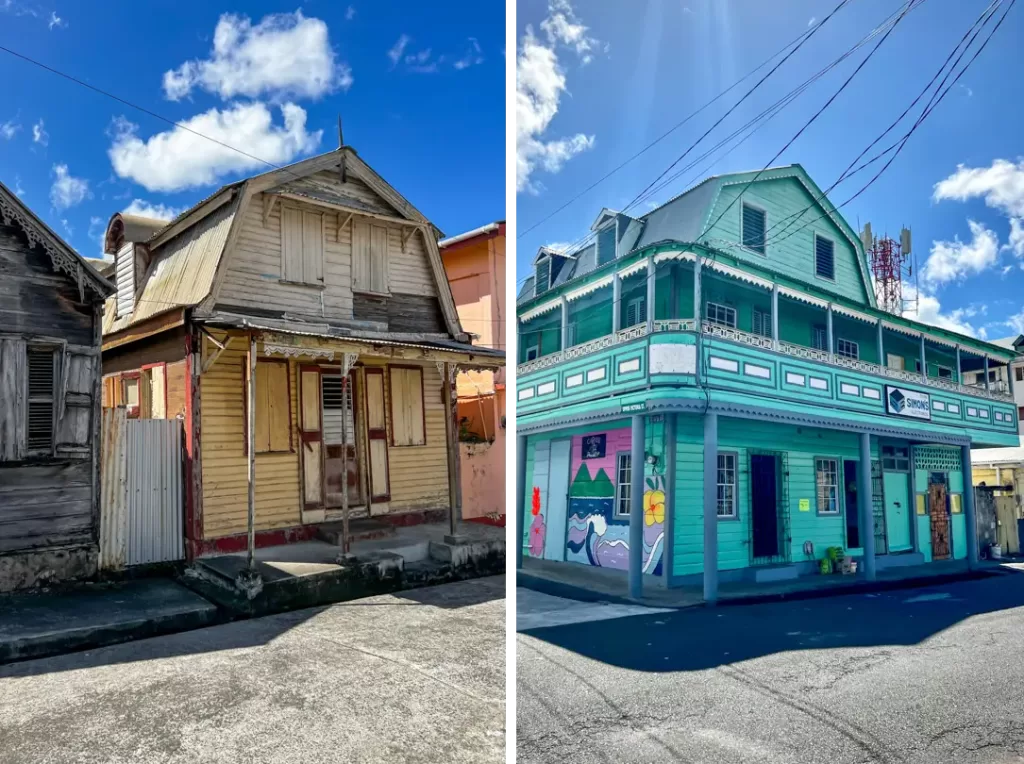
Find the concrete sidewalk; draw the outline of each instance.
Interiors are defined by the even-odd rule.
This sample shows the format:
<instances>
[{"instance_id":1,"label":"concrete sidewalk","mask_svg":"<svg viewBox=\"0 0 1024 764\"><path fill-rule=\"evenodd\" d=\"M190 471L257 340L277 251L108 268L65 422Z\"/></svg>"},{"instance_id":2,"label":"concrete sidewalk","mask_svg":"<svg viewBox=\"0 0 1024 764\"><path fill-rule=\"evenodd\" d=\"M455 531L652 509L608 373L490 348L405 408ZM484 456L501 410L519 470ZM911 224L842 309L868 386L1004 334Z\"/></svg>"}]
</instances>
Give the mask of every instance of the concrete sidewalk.
<instances>
[{"instance_id":1,"label":"concrete sidewalk","mask_svg":"<svg viewBox=\"0 0 1024 764\"><path fill-rule=\"evenodd\" d=\"M1004 573L1021 572L1021 565L981 560L973 570L969 569L966 560L951 560L913 566L893 567L878 571L876 582L867 581L862 575L814 575L776 582L729 582L719 584L719 605L742 604L783 600L804 599L932 585ZM628 596L628 579L625 571L574 564L524 559L522 569L517 572L517 585L547 594L584 601L642 605L650 607L680 609L705 605L701 586L665 587L662 581L645 576L643 598L633 599Z\"/></svg>"},{"instance_id":2,"label":"concrete sidewalk","mask_svg":"<svg viewBox=\"0 0 1024 764\"><path fill-rule=\"evenodd\" d=\"M0 663L54 655L208 626L219 618L215 605L169 579L140 579L115 584L86 584L55 593L40 592L0 595Z\"/></svg>"}]
</instances>

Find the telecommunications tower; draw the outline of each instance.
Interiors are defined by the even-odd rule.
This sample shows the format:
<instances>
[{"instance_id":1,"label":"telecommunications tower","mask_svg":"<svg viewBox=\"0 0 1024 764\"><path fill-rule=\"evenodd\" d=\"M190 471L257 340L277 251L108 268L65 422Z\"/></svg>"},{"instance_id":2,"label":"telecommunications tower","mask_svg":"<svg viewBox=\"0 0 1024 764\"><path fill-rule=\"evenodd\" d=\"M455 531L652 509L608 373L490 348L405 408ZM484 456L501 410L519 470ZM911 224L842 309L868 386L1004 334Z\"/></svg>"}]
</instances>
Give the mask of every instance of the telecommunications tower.
<instances>
[{"instance_id":1,"label":"telecommunications tower","mask_svg":"<svg viewBox=\"0 0 1024 764\"><path fill-rule=\"evenodd\" d=\"M917 289L907 290L911 293L908 299L904 295L904 282L909 283L916 275L911 258L911 231L907 228L902 228L899 242L887 236L873 237L870 223L866 223L861 234L861 239L869 260L875 291L878 309L900 316L906 311L916 315L917 307Z\"/></svg>"}]
</instances>

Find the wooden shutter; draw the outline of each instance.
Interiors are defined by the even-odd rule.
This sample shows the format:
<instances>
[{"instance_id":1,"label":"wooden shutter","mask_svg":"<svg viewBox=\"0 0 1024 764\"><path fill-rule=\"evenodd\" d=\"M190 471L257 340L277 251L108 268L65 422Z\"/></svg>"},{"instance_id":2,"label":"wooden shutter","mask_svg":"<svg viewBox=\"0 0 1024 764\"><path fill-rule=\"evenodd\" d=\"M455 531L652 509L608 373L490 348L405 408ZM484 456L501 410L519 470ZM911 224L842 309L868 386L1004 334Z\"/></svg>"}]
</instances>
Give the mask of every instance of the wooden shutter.
<instances>
[{"instance_id":1,"label":"wooden shutter","mask_svg":"<svg viewBox=\"0 0 1024 764\"><path fill-rule=\"evenodd\" d=\"M303 281L303 225L302 214L300 210L286 206L281 208L282 274L282 278L287 281L299 282Z\"/></svg>"},{"instance_id":2,"label":"wooden shutter","mask_svg":"<svg viewBox=\"0 0 1024 764\"><path fill-rule=\"evenodd\" d=\"M424 409L422 372L420 368L390 367L392 438L392 446L416 446L425 445Z\"/></svg>"},{"instance_id":3,"label":"wooden shutter","mask_svg":"<svg viewBox=\"0 0 1024 764\"><path fill-rule=\"evenodd\" d=\"M56 451L59 456L71 456L86 457L90 454L92 437L91 428L93 409L93 383L98 372L99 358L93 355L72 353L67 353L64 357L61 386L63 400L58 408L58 420L56 438Z\"/></svg>"},{"instance_id":4,"label":"wooden shutter","mask_svg":"<svg viewBox=\"0 0 1024 764\"><path fill-rule=\"evenodd\" d=\"M744 203L742 207L742 245L763 254L765 253L765 238L766 216L764 211Z\"/></svg>"},{"instance_id":5,"label":"wooden shutter","mask_svg":"<svg viewBox=\"0 0 1024 764\"><path fill-rule=\"evenodd\" d=\"M830 240L815 235L815 270L817 275L830 279L834 279L834 243Z\"/></svg>"},{"instance_id":6,"label":"wooden shutter","mask_svg":"<svg viewBox=\"0 0 1024 764\"><path fill-rule=\"evenodd\" d=\"M302 212L302 279L305 283L318 284L323 283L323 249L324 245L323 222L322 214L310 212Z\"/></svg>"},{"instance_id":7,"label":"wooden shutter","mask_svg":"<svg viewBox=\"0 0 1024 764\"><path fill-rule=\"evenodd\" d=\"M288 377L288 364L277 361L256 361L256 416L255 447L257 453L280 451L287 451L291 449L290 432L290 407Z\"/></svg>"},{"instance_id":8,"label":"wooden shutter","mask_svg":"<svg viewBox=\"0 0 1024 764\"><path fill-rule=\"evenodd\" d=\"M646 321L646 297L630 301L627 307L626 326L627 328Z\"/></svg>"},{"instance_id":9,"label":"wooden shutter","mask_svg":"<svg viewBox=\"0 0 1024 764\"><path fill-rule=\"evenodd\" d=\"M369 226L364 220L353 220L352 227L352 279L353 289L361 291L370 291L370 241Z\"/></svg>"},{"instance_id":10,"label":"wooden shutter","mask_svg":"<svg viewBox=\"0 0 1024 764\"><path fill-rule=\"evenodd\" d=\"M131 314L134 308L135 288L135 265L134 244L126 243L117 253L115 257L116 297L116 318Z\"/></svg>"},{"instance_id":11,"label":"wooden shutter","mask_svg":"<svg viewBox=\"0 0 1024 764\"><path fill-rule=\"evenodd\" d=\"M387 253L388 230L384 227L376 226L371 226L370 251L370 290L379 293L388 293L388 283L387 274L388 270Z\"/></svg>"},{"instance_id":12,"label":"wooden shutter","mask_svg":"<svg viewBox=\"0 0 1024 764\"><path fill-rule=\"evenodd\" d=\"M26 453L40 455L52 455L54 446L55 354L53 348L39 348L29 347L27 353L28 387L28 401L26 431Z\"/></svg>"},{"instance_id":13,"label":"wooden shutter","mask_svg":"<svg viewBox=\"0 0 1024 764\"><path fill-rule=\"evenodd\" d=\"M21 460L24 456L25 436L24 432L25 412L25 343L21 340L0 338L0 461Z\"/></svg>"},{"instance_id":14,"label":"wooden shutter","mask_svg":"<svg viewBox=\"0 0 1024 764\"><path fill-rule=\"evenodd\" d=\"M539 295L547 291L549 287L550 275L550 261L547 257L538 262L536 268L534 294Z\"/></svg>"}]
</instances>

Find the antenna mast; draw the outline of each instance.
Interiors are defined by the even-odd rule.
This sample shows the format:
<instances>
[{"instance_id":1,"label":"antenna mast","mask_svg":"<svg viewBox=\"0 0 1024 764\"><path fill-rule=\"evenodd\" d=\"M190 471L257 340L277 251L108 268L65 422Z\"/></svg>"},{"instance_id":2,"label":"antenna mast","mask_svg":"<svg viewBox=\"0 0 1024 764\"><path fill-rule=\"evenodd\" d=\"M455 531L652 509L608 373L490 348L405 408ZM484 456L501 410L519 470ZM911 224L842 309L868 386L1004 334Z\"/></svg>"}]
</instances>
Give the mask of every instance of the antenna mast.
<instances>
[{"instance_id":1,"label":"antenna mast","mask_svg":"<svg viewBox=\"0 0 1024 764\"><path fill-rule=\"evenodd\" d=\"M907 228L902 228L899 241L886 236L873 237L870 223L866 223L861 235L863 245L867 253L873 278L877 304L879 309L897 315L903 315L905 311L916 314L918 305L917 289L913 289L912 298L906 299L903 295L904 278L908 281L916 275L910 258L911 252L911 231Z\"/></svg>"}]
</instances>

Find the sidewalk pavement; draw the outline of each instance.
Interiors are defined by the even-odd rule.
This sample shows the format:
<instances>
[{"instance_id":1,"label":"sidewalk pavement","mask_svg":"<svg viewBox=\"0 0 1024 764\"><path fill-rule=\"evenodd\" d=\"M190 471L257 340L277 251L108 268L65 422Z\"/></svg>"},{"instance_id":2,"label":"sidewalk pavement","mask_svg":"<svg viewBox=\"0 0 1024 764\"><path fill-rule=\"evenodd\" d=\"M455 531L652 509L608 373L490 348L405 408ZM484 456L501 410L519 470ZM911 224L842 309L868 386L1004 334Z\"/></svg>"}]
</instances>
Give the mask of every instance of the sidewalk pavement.
<instances>
[{"instance_id":1,"label":"sidewalk pavement","mask_svg":"<svg viewBox=\"0 0 1024 764\"><path fill-rule=\"evenodd\" d=\"M204 627L218 620L218 610L214 605L182 586L168 579L138 579L116 584L85 584L57 592L40 592L0 595L0 663L42 657Z\"/></svg>"},{"instance_id":2,"label":"sidewalk pavement","mask_svg":"<svg viewBox=\"0 0 1024 764\"><path fill-rule=\"evenodd\" d=\"M893 567L878 571L876 582L867 581L862 574L850 575L811 575L783 581L757 583L748 581L719 583L718 605L746 604L791 599L805 599L933 585L1003 573L1021 572L1024 568L1021 564L995 561L980 561L972 571L965 560L935 561L924 565ZM645 576L643 596L638 600L628 597L628 577L625 571L568 563L560 563L527 558L523 560L523 568L517 572L517 585L548 594L582 601L645 605L649 607L682 609L704 605L703 591L700 585L666 588L663 582L650 576Z\"/></svg>"}]
</instances>

